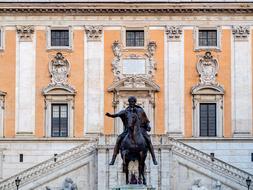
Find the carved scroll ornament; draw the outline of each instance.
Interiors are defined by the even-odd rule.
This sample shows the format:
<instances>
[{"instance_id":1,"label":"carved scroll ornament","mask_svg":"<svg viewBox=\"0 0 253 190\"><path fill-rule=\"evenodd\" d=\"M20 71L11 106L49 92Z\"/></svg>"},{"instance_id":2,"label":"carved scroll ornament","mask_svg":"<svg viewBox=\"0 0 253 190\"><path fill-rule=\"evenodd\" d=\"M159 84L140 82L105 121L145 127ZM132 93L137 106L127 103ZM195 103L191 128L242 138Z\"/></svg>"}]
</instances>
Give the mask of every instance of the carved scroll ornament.
<instances>
[{"instance_id":1,"label":"carved scroll ornament","mask_svg":"<svg viewBox=\"0 0 253 190\"><path fill-rule=\"evenodd\" d=\"M75 89L68 83L68 77L70 70L70 65L68 61L62 54L63 53L58 52L54 57L49 64L49 72L51 76L51 83L44 89L43 90L44 93L46 93L51 90L55 88L61 88L66 90L72 93L75 93Z\"/></svg>"},{"instance_id":2,"label":"carved scroll ornament","mask_svg":"<svg viewBox=\"0 0 253 190\"><path fill-rule=\"evenodd\" d=\"M125 56L123 55L122 46L120 42L116 40L112 45L112 49L114 56L113 60L112 61L112 70L114 74L114 81L118 81L131 75L140 75L147 78L152 79L154 75L154 70L156 70L156 62L154 58L154 56L157 47L156 42L152 41L148 43L146 51L147 52L143 55L139 55L133 54ZM145 60L145 69L143 69L147 72L144 74L132 74L124 75L123 72L123 61L128 60Z\"/></svg>"},{"instance_id":3,"label":"carved scroll ornament","mask_svg":"<svg viewBox=\"0 0 253 190\"><path fill-rule=\"evenodd\" d=\"M206 52L204 56L201 57L197 65L197 70L200 76L200 84L205 85L215 85L217 84L216 79L216 77L219 67L217 60L212 57L211 52Z\"/></svg>"},{"instance_id":4,"label":"carved scroll ornament","mask_svg":"<svg viewBox=\"0 0 253 190\"><path fill-rule=\"evenodd\" d=\"M58 52L55 56L53 60L50 62L49 67L49 71L51 75L51 80L52 84L66 84L68 83L67 78L68 80L68 75L70 70L70 66L68 61L66 60L62 54L63 53Z\"/></svg>"}]
</instances>

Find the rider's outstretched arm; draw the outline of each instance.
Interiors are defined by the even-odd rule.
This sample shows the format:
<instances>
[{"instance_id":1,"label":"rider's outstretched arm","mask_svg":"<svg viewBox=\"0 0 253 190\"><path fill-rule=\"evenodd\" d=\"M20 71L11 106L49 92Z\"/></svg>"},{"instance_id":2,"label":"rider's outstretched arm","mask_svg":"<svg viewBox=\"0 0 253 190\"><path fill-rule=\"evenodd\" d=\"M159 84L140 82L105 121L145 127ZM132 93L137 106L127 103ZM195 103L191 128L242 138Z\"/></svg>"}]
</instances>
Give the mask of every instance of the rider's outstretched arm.
<instances>
[{"instance_id":1,"label":"rider's outstretched arm","mask_svg":"<svg viewBox=\"0 0 253 190\"><path fill-rule=\"evenodd\" d=\"M109 117L115 118L116 117L121 117L124 113L126 111L123 110L119 112L114 114L111 114L107 112L105 115Z\"/></svg>"}]
</instances>

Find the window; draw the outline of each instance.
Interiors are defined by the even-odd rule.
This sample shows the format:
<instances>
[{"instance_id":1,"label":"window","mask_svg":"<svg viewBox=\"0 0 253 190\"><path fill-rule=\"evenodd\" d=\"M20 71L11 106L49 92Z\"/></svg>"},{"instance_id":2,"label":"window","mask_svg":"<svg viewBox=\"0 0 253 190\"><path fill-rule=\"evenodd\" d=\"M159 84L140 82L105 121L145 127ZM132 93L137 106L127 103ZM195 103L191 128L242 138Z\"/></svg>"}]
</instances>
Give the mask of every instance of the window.
<instances>
[{"instance_id":1,"label":"window","mask_svg":"<svg viewBox=\"0 0 253 190\"><path fill-rule=\"evenodd\" d=\"M217 30L199 30L199 36L198 34L199 40L198 38L199 42L199 46L217 46Z\"/></svg>"},{"instance_id":2,"label":"window","mask_svg":"<svg viewBox=\"0 0 253 190\"><path fill-rule=\"evenodd\" d=\"M69 45L69 30L51 30L51 46L64 46L68 47Z\"/></svg>"},{"instance_id":3,"label":"window","mask_svg":"<svg viewBox=\"0 0 253 190\"><path fill-rule=\"evenodd\" d=\"M200 103L200 136L208 136L212 137L216 136L216 103Z\"/></svg>"},{"instance_id":4,"label":"window","mask_svg":"<svg viewBox=\"0 0 253 190\"><path fill-rule=\"evenodd\" d=\"M73 32L72 27L67 27L69 26L63 27L54 27L48 26L47 29L47 49L49 50L53 49L62 50L62 49L71 50L73 47Z\"/></svg>"},{"instance_id":5,"label":"window","mask_svg":"<svg viewBox=\"0 0 253 190\"><path fill-rule=\"evenodd\" d=\"M52 109L51 114L52 112L51 123L51 136L54 137L67 137L68 135L68 105L66 104L52 104Z\"/></svg>"},{"instance_id":6,"label":"window","mask_svg":"<svg viewBox=\"0 0 253 190\"><path fill-rule=\"evenodd\" d=\"M144 45L144 31L142 30L127 30L126 33L126 46L129 47L143 47Z\"/></svg>"},{"instance_id":7,"label":"window","mask_svg":"<svg viewBox=\"0 0 253 190\"><path fill-rule=\"evenodd\" d=\"M221 26L207 27L199 27L197 25L194 29L194 43L195 45L194 50L197 51L201 51L206 50L211 51L209 50L217 51L221 51L221 36L222 30Z\"/></svg>"}]
</instances>

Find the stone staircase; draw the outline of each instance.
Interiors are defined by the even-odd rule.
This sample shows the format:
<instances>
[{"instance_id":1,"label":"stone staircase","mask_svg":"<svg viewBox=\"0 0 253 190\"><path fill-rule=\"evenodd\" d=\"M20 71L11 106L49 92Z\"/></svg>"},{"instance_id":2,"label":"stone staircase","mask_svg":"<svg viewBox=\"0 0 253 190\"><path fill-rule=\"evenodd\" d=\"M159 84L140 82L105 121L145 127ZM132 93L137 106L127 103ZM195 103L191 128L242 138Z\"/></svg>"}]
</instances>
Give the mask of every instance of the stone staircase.
<instances>
[{"instance_id":1,"label":"stone staircase","mask_svg":"<svg viewBox=\"0 0 253 190\"><path fill-rule=\"evenodd\" d=\"M155 190L190 190L195 180L202 179L204 185L209 190L247 190L246 180L248 177L253 180L253 175L229 164L219 159L213 157L182 142L170 137L163 135L159 136L155 135L151 137L155 149L155 153L159 164L158 166L154 166L149 155L146 161L147 184L157 189ZM111 157L115 140L115 136L105 136L99 139L98 150L99 155L98 160L100 167L98 167L98 179L105 179L98 182L98 189L102 190L103 189L107 190L124 183L124 175L122 172L121 160L119 155L114 166L107 166ZM214 187L214 181L223 184L221 189ZM253 190L252 184L250 188Z\"/></svg>"},{"instance_id":2,"label":"stone staircase","mask_svg":"<svg viewBox=\"0 0 253 190\"><path fill-rule=\"evenodd\" d=\"M0 190L12 190L16 189L15 180L18 176L21 179L20 190L45 190L47 185L57 187L65 176L69 176L72 171L72 177L77 183L79 190L108 190L124 181L124 175L121 170L121 159L118 158L114 166L107 166L112 153L113 147L117 136L101 136L98 141L92 141L86 144L82 144L58 155L54 158L47 160L9 178L0 182ZM175 139L165 136L153 136L152 138L159 164L158 166L153 166L150 156L146 160L147 170L147 174L148 184L153 186L158 190L187 190L192 189L190 185L194 179L199 178L207 179L213 181L218 179L226 190L247 190L246 180L248 177L253 180L253 175L209 155ZM188 171L188 179L181 176ZM209 185L208 190L217 190ZM81 168L83 173L75 172ZM83 180L78 182L78 177ZM253 190L252 186L250 189Z\"/></svg>"},{"instance_id":3,"label":"stone staircase","mask_svg":"<svg viewBox=\"0 0 253 190\"><path fill-rule=\"evenodd\" d=\"M1 181L0 186L0 190L12 190L16 189L15 180L18 176L21 181L20 184L20 189L28 190L29 189L35 189L40 186L47 181L42 179L44 177L50 175L57 170L64 169L65 171L60 173L62 174L61 175L68 172L68 168L72 170L74 169L68 166L72 164L73 163L81 163L80 160L84 158L95 154L97 143L92 141L87 144L82 144L64 152L50 159L40 163L11 177ZM37 180L41 181L42 180L44 181L36 184ZM89 161L88 159L87 162Z\"/></svg>"},{"instance_id":4,"label":"stone staircase","mask_svg":"<svg viewBox=\"0 0 253 190\"><path fill-rule=\"evenodd\" d=\"M207 168L218 175L225 177L227 179L232 181L242 187L237 190L241 190L244 186L245 188L247 187L246 183L246 179L248 178L253 179L253 175L247 172L225 162L221 160L211 156L188 145L172 138L168 137L168 141L165 143L171 145L172 151L173 152L181 157L183 157L203 167ZM253 187L249 188L253 190Z\"/></svg>"}]
</instances>

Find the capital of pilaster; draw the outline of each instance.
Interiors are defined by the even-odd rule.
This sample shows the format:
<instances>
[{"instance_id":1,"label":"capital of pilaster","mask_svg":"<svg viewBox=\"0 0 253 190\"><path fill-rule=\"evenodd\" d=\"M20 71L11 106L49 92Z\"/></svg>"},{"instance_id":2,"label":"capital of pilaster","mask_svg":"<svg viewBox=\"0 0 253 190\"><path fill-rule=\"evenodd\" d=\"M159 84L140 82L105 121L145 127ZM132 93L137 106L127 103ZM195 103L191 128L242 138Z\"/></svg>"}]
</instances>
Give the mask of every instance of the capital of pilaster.
<instances>
[{"instance_id":1,"label":"capital of pilaster","mask_svg":"<svg viewBox=\"0 0 253 190\"><path fill-rule=\"evenodd\" d=\"M19 37L19 40L22 41L32 41L32 36L34 33L34 26L30 25L19 25L17 26L16 27L17 33Z\"/></svg>"},{"instance_id":2,"label":"capital of pilaster","mask_svg":"<svg viewBox=\"0 0 253 190\"><path fill-rule=\"evenodd\" d=\"M103 26L95 25L86 25L85 27L85 31L87 35L87 40L90 41L100 41L102 36L103 30Z\"/></svg>"}]
</instances>

